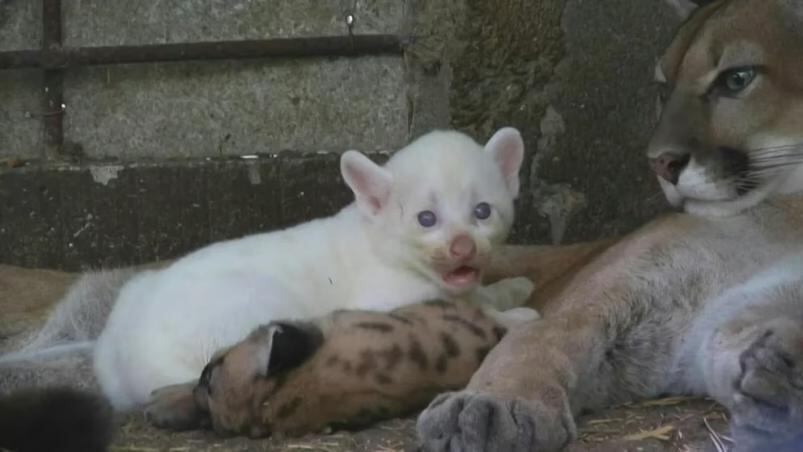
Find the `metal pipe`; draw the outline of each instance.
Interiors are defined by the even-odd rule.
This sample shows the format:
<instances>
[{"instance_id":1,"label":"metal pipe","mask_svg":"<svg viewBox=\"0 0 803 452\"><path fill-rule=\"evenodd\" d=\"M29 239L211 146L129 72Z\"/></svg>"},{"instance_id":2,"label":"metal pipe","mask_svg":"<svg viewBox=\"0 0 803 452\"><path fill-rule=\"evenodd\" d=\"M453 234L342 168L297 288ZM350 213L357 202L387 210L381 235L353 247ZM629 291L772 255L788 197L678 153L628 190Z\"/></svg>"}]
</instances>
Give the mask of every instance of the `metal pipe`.
<instances>
[{"instance_id":1,"label":"metal pipe","mask_svg":"<svg viewBox=\"0 0 803 452\"><path fill-rule=\"evenodd\" d=\"M55 50L61 47L62 39L61 6L61 0L43 0L42 16L43 24L43 46L44 50L51 49Z\"/></svg>"},{"instance_id":2,"label":"metal pipe","mask_svg":"<svg viewBox=\"0 0 803 452\"><path fill-rule=\"evenodd\" d=\"M35 68L42 68L42 56L43 52L39 50L23 50L21 51L8 51L0 52L0 69L12 69Z\"/></svg>"},{"instance_id":3,"label":"metal pipe","mask_svg":"<svg viewBox=\"0 0 803 452\"><path fill-rule=\"evenodd\" d=\"M126 46L64 48L60 47L45 49L41 51L22 51L0 52L0 69L40 68L51 69L62 69L78 66L187 61L194 60L244 59L251 58L289 58L354 56L384 54L401 54L408 42L395 35L355 35L349 36L311 37L305 38L280 38L261 40L228 41ZM60 0L43 0L47 2L57 2Z\"/></svg>"},{"instance_id":4,"label":"metal pipe","mask_svg":"<svg viewBox=\"0 0 803 452\"><path fill-rule=\"evenodd\" d=\"M63 71L56 68L45 68L43 76L43 120L45 135L46 153L53 157L58 156L61 152L64 139L63 124ZM43 9L42 13L43 27L42 31L43 35L42 48L42 53L60 52L62 47L61 0L43 0Z\"/></svg>"}]
</instances>

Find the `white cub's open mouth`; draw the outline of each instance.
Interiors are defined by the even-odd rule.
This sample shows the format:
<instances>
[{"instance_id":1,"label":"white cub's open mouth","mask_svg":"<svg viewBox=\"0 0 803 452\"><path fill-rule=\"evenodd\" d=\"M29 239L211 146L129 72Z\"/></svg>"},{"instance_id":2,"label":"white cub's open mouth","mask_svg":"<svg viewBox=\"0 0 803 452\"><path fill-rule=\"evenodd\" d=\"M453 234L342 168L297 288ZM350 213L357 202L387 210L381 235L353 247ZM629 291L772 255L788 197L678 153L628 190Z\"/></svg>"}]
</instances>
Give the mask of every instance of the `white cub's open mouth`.
<instances>
[{"instance_id":1,"label":"white cub's open mouth","mask_svg":"<svg viewBox=\"0 0 803 452\"><path fill-rule=\"evenodd\" d=\"M481 271L476 267L465 265L461 265L461 266L441 274L444 283L451 288L459 290L463 290L471 287L480 282Z\"/></svg>"}]
</instances>

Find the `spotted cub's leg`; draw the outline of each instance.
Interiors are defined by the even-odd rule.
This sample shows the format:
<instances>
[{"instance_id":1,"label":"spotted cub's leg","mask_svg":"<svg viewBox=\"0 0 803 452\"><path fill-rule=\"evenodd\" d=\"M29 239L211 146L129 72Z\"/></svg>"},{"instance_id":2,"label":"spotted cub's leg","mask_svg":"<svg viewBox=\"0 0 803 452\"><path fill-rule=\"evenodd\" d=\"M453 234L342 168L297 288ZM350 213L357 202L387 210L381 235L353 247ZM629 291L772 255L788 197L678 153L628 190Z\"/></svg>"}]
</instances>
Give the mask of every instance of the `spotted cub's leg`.
<instances>
[{"instance_id":1,"label":"spotted cub's leg","mask_svg":"<svg viewBox=\"0 0 803 452\"><path fill-rule=\"evenodd\" d=\"M203 428L208 422L208 414L202 411L195 401L193 391L198 382L194 381L189 383L166 386L153 392L149 401L143 411L148 422L159 428L181 431Z\"/></svg>"}]
</instances>

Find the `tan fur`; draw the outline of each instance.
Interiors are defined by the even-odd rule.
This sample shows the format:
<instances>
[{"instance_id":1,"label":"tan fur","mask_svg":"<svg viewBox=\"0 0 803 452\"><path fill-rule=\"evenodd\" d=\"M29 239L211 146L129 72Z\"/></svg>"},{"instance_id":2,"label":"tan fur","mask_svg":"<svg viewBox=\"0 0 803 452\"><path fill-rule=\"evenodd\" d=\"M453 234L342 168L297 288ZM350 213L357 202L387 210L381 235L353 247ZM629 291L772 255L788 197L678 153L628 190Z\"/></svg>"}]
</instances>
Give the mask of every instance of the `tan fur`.
<instances>
[{"instance_id":1,"label":"tan fur","mask_svg":"<svg viewBox=\"0 0 803 452\"><path fill-rule=\"evenodd\" d=\"M545 318L513 329L488 356L464 391L439 396L419 418L418 431L425 451L472 450L545 451L561 449L576 437L574 416L583 411L664 394L708 394L729 409L735 450L798 450L803 446L803 295L803 282L788 279L780 286L762 287L787 269L783 256L803 256L803 2L792 0L735 0L714 2L698 11L682 26L661 61L658 79L665 79L667 94L659 123L647 151L651 159L668 152L692 156L695 185L688 180L676 186L662 180L668 199L691 214L673 214L660 218L609 246L588 244L589 259L562 276L547 299L538 301ZM535 275L545 247L518 247L511 259L502 259L495 276ZM711 90L720 74L735 66L758 66L758 77L744 90L730 97ZM739 172L729 165L724 149L747 161ZM735 187L745 177L757 183L752 189L740 193ZM758 294L742 294L759 287Z\"/></svg>"},{"instance_id":2,"label":"tan fur","mask_svg":"<svg viewBox=\"0 0 803 452\"><path fill-rule=\"evenodd\" d=\"M612 245L619 239L606 239L593 242L581 243L557 247L553 246L534 246L510 245L501 247L495 252L485 276L485 283L494 283L506 278L525 277L534 282L536 289L532 293L527 305L539 310L550 309L557 293L561 291L573 276L577 272Z\"/></svg>"},{"instance_id":3,"label":"tan fur","mask_svg":"<svg viewBox=\"0 0 803 452\"><path fill-rule=\"evenodd\" d=\"M0 330L0 335L7 337L17 334L32 326L35 321L44 317L51 306L66 290L75 280L77 276L69 273L47 270L41 270L29 269L5 265L0 265L0 312L2 312L2 320Z\"/></svg>"},{"instance_id":4,"label":"tan fur","mask_svg":"<svg viewBox=\"0 0 803 452\"><path fill-rule=\"evenodd\" d=\"M44 269L32 269L15 266L0 264L0 337L12 337L41 324L42 320L50 314L55 304L82 275L75 273ZM138 266L131 268L132 272L144 270L161 268L168 265L172 261L161 261ZM9 344L2 344L5 349Z\"/></svg>"},{"instance_id":5,"label":"tan fur","mask_svg":"<svg viewBox=\"0 0 803 452\"><path fill-rule=\"evenodd\" d=\"M264 353L275 354L275 325L262 326L241 342L216 354L207 370L207 381L169 387L156 392L147 412L152 422L162 427L177 428L197 427L208 415L215 430L222 434L244 434L256 437L271 435L298 435L319 431L328 426L358 427L378 420L402 415L424 406L438 393L463 387L487 353L504 334L505 329L480 309L465 303L437 301L400 308L390 313L358 311L338 311L313 323L294 324L312 336L320 334L322 342L300 366L284 371L264 374Z\"/></svg>"}]
</instances>

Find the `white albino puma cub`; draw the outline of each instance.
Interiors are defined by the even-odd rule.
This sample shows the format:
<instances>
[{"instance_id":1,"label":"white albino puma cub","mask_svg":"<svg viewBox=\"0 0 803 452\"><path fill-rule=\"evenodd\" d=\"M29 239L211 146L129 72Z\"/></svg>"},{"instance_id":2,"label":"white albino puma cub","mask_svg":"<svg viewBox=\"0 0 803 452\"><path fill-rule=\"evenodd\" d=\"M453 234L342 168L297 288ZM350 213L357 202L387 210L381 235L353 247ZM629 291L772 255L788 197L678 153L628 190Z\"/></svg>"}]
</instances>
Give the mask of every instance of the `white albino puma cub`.
<instances>
[{"instance_id":1,"label":"white albino puma cub","mask_svg":"<svg viewBox=\"0 0 803 452\"><path fill-rule=\"evenodd\" d=\"M341 157L341 173L357 199L337 214L286 229L210 245L179 260L163 270L144 272L124 285L95 347L95 370L101 387L116 409L125 410L145 403L155 389L196 379L215 351L242 339L257 326L273 320L316 317L337 309L389 310L416 302L465 294L476 287L493 246L505 240L514 218L513 202L519 191L519 171L523 156L523 144L517 129L505 128L498 131L483 148L464 134L452 131L437 131L424 135L395 154L383 167L354 150Z\"/></svg>"}]
</instances>

